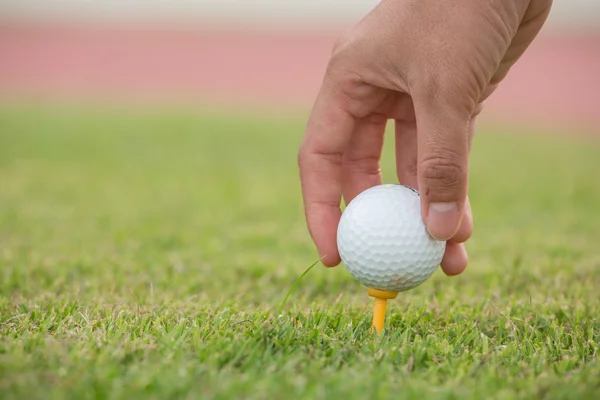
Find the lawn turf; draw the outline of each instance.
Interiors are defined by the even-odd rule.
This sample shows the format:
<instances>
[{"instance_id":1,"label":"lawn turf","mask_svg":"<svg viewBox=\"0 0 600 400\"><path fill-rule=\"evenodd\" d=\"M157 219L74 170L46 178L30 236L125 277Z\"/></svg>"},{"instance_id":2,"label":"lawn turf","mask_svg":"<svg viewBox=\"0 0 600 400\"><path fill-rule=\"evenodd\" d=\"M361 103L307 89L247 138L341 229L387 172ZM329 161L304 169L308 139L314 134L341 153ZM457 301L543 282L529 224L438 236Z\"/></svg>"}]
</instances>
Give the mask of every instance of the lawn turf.
<instances>
[{"instance_id":1,"label":"lawn turf","mask_svg":"<svg viewBox=\"0 0 600 400\"><path fill-rule=\"evenodd\" d=\"M600 390L600 364L597 358L600 339L600 247L600 143L500 129L480 129L472 151L470 192L475 218L475 233L468 245L471 259L467 272L451 279L438 272L426 283L389 303L386 335L375 339L369 331L372 301L342 267L331 269L316 266L298 283L280 314L277 309L297 277L318 258L304 225L295 154L303 132L304 118L241 116L182 111L129 112L103 109L2 106L0 116L0 399L70 398L308 399L593 398ZM385 182L394 182L393 135L388 136L382 168Z\"/></svg>"}]
</instances>

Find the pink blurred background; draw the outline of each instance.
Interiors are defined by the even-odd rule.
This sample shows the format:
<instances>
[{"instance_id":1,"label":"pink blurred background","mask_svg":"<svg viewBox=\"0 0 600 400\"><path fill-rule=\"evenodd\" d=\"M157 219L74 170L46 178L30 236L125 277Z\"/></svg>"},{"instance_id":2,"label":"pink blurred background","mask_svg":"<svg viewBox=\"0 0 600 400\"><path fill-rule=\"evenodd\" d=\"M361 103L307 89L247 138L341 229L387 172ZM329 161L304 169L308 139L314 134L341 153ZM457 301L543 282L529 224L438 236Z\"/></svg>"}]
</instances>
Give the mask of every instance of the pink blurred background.
<instances>
[{"instance_id":1,"label":"pink blurred background","mask_svg":"<svg viewBox=\"0 0 600 400\"><path fill-rule=\"evenodd\" d=\"M277 0L250 2L205 0L160 2L154 1L78 1L4 0L0 5L0 101L103 101L128 103L193 104L269 111L309 109L319 87L333 41L342 30L357 21L378 2L371 0L348 2L307 0L303 2L285 2ZM483 119L489 122L524 123L576 131L600 132L600 26L600 2L593 0L579 0L555 5L548 22L542 33L487 104Z\"/></svg>"}]
</instances>

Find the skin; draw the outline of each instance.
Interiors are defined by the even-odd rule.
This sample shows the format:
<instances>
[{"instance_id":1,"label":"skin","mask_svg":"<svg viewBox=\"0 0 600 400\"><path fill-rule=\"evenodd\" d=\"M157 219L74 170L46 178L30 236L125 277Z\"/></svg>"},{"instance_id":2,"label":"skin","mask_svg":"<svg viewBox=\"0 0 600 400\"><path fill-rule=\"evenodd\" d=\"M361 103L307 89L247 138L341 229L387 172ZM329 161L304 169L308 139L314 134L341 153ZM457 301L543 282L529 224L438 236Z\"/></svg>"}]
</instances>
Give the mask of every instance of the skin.
<instances>
[{"instance_id":1,"label":"skin","mask_svg":"<svg viewBox=\"0 0 600 400\"><path fill-rule=\"evenodd\" d=\"M308 229L325 266L335 266L341 262L336 242L337 227L341 216L341 199L348 203L363 190L382 183L380 164L385 128L389 120L394 120L397 174L399 183L416 188L421 192L422 215L431 236L448 242L441 266L446 275L458 275L466 269L468 258L464 243L472 236L473 218L468 196L468 161L477 115L481 112L483 103L494 91L538 34L546 20L552 4L552 0L382 0L377 7L356 25L344 33L335 44L323 81L310 116L298 155L302 192Z\"/></svg>"}]
</instances>

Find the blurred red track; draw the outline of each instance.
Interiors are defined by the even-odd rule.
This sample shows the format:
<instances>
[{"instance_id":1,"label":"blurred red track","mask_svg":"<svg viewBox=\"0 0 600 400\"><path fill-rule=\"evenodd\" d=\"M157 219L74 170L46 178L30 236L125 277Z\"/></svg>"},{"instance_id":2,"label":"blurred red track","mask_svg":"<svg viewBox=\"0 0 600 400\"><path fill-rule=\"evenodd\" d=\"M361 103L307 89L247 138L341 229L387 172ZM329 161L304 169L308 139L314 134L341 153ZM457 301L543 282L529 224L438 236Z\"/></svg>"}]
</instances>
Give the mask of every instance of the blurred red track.
<instances>
[{"instance_id":1,"label":"blurred red track","mask_svg":"<svg viewBox=\"0 0 600 400\"><path fill-rule=\"evenodd\" d=\"M329 33L259 32L254 31L222 32L159 31L9 26L0 26L0 99L92 100L139 101L190 101L275 106L288 105L310 107L321 81L335 34ZM547 34L538 38L489 101L484 114L503 120L551 125L558 124L575 129L582 127L596 131L600 123L600 36L552 36Z\"/></svg>"}]
</instances>

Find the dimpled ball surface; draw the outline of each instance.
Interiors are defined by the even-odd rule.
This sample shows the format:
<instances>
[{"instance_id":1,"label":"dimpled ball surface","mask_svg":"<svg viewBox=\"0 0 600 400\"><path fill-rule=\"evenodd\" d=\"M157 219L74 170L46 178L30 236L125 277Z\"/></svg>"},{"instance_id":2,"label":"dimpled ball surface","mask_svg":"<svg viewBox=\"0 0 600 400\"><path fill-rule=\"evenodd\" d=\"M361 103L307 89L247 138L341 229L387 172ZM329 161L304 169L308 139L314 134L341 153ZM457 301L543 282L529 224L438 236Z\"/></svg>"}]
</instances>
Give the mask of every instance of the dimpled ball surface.
<instances>
[{"instance_id":1,"label":"dimpled ball surface","mask_svg":"<svg viewBox=\"0 0 600 400\"><path fill-rule=\"evenodd\" d=\"M435 272L441 262L445 248L445 241L439 241L432 238L427 231L421 215L419 193L403 185L380 185L368 189L361 193L350 202L344 211L338 227L337 238L338 247L342 261L352 276L369 288L398 292L407 291L421 284Z\"/></svg>"}]
</instances>

